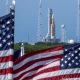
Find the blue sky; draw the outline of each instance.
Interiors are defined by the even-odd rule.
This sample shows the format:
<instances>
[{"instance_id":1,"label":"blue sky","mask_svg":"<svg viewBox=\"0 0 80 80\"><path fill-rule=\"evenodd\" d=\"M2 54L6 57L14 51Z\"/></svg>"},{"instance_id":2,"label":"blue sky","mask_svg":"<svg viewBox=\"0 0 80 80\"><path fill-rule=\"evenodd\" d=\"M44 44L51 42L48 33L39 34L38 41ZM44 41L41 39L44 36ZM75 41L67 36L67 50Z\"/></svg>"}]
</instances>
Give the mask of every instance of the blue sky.
<instances>
[{"instance_id":1,"label":"blue sky","mask_svg":"<svg viewBox=\"0 0 80 80\"><path fill-rule=\"evenodd\" d=\"M43 25L42 32L44 37L47 33L48 19L48 8L52 8L53 10L55 21L56 32L56 36L57 38L61 38L61 25L64 24L65 24L66 28L66 35L67 39L75 39L76 41L76 34L77 18L77 0L42 0L42 11L43 15L42 20ZM15 21L15 42L22 42L20 41L28 42L26 41L32 42L36 42L37 40L37 31L38 21L39 5L39 0L16 0L16 6ZM3 0L3 4L4 6L4 1L6 0Z\"/></svg>"}]
</instances>

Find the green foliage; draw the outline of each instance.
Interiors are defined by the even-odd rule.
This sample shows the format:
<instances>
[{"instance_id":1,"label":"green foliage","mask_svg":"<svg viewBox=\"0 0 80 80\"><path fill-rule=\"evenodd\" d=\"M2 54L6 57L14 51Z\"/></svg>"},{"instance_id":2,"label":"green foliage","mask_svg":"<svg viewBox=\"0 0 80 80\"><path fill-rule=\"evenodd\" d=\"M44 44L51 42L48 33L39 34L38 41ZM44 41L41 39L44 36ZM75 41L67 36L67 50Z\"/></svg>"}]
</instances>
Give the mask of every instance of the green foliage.
<instances>
[{"instance_id":1,"label":"green foliage","mask_svg":"<svg viewBox=\"0 0 80 80\"><path fill-rule=\"evenodd\" d=\"M25 51L25 53L29 53L35 51L45 49L55 46L59 45L63 45L63 43L49 43L37 42L39 43L35 43L34 45L26 43L24 43ZM15 51L19 49L20 49L21 45L21 43L16 43L14 46Z\"/></svg>"}]
</instances>

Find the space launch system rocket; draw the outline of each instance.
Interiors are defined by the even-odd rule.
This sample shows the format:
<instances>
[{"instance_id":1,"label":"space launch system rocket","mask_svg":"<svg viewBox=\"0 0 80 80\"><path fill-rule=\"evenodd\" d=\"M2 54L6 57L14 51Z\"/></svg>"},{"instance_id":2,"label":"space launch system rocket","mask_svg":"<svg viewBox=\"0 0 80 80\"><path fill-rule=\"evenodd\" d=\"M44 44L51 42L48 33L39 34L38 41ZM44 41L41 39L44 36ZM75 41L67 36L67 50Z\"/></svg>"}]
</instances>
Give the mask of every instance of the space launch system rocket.
<instances>
[{"instance_id":1,"label":"space launch system rocket","mask_svg":"<svg viewBox=\"0 0 80 80\"><path fill-rule=\"evenodd\" d=\"M48 9L48 36L52 39L56 38L55 37L55 28L54 17L52 9Z\"/></svg>"},{"instance_id":2,"label":"space launch system rocket","mask_svg":"<svg viewBox=\"0 0 80 80\"><path fill-rule=\"evenodd\" d=\"M55 26L54 17L52 9L48 9L48 32L45 38L44 39L45 41L50 42L55 42L56 38L55 40Z\"/></svg>"}]
</instances>

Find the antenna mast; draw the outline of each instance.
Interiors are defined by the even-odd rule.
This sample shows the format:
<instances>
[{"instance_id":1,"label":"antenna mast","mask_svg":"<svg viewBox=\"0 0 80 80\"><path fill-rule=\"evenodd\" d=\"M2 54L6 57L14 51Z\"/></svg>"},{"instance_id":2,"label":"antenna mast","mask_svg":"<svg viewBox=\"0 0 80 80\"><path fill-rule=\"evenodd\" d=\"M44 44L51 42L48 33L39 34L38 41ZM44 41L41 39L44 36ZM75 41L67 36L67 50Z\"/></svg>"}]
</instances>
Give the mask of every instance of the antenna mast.
<instances>
[{"instance_id":1,"label":"antenna mast","mask_svg":"<svg viewBox=\"0 0 80 80\"><path fill-rule=\"evenodd\" d=\"M78 0L78 6L77 19L77 42L79 42L79 41L80 37L79 39L80 35L80 25L79 21L80 23L79 17L80 19L80 1Z\"/></svg>"},{"instance_id":2,"label":"antenna mast","mask_svg":"<svg viewBox=\"0 0 80 80\"><path fill-rule=\"evenodd\" d=\"M42 0L40 0L39 5L39 9L38 22L38 26L37 30L38 28L37 33L37 41L41 41L42 37L41 31L42 25L41 19L42 17Z\"/></svg>"}]
</instances>

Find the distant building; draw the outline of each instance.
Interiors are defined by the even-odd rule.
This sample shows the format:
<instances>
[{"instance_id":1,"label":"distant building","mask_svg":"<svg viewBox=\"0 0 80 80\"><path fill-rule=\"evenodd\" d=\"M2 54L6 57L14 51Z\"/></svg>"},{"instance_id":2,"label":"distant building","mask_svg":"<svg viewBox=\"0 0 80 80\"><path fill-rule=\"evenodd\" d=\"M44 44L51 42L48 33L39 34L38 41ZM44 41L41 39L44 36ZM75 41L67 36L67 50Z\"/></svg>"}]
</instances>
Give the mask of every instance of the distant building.
<instances>
[{"instance_id":1,"label":"distant building","mask_svg":"<svg viewBox=\"0 0 80 80\"><path fill-rule=\"evenodd\" d=\"M71 39L69 40L68 41L69 44L74 44L76 42L72 39Z\"/></svg>"}]
</instances>

